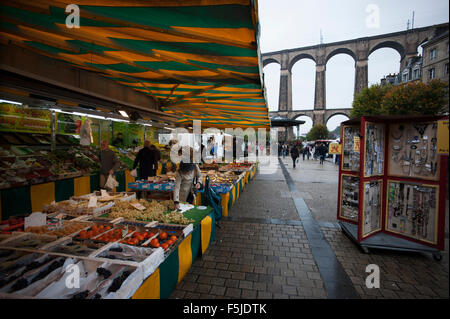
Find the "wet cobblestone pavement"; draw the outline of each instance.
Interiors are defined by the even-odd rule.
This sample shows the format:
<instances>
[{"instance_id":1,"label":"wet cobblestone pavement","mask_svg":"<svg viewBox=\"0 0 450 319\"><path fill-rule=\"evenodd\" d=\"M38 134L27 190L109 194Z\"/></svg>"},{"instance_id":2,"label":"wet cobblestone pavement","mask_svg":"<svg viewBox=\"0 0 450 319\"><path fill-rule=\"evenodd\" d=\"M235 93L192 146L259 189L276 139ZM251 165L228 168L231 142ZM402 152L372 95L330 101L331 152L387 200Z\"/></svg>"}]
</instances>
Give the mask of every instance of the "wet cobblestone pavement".
<instances>
[{"instance_id":1,"label":"wet cobblestone pavement","mask_svg":"<svg viewBox=\"0 0 450 319\"><path fill-rule=\"evenodd\" d=\"M248 184L230 212L230 216L219 221L220 228L216 226L216 241L212 243L204 255L194 261L190 270L169 298L194 299L273 299L380 298L388 299L405 298L449 298L448 268L448 235L442 262L435 261L430 254L397 252L384 250L370 250L369 254L363 253L340 229L335 218L335 211L320 212L319 222L315 220L316 212L311 212L308 207L315 200L330 198L331 204L320 204L325 207L335 205L337 193L331 193L328 186L321 192L308 193L307 185L302 184L300 190L298 176L303 174L290 168L286 158L285 165L281 162L276 173L269 175L261 174ZM366 267L369 263L380 266L380 288L366 288ZM329 168L307 173L317 175L318 180L324 180L324 175L335 174L333 165L328 162Z\"/></svg>"}]
</instances>

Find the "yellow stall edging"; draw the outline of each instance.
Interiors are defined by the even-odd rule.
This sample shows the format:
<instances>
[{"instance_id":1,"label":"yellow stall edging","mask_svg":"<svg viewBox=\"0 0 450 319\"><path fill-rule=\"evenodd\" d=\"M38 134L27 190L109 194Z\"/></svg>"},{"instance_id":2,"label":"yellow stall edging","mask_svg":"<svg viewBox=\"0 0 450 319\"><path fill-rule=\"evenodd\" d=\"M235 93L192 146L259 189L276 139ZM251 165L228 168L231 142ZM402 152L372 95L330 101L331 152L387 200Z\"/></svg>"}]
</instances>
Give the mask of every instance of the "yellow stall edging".
<instances>
[{"instance_id":1,"label":"yellow stall edging","mask_svg":"<svg viewBox=\"0 0 450 319\"><path fill-rule=\"evenodd\" d=\"M210 216L206 216L201 222L201 244L202 254L204 254L206 250L209 246L211 235L212 218Z\"/></svg>"},{"instance_id":2,"label":"yellow stall edging","mask_svg":"<svg viewBox=\"0 0 450 319\"><path fill-rule=\"evenodd\" d=\"M153 274L142 284L134 294L131 299L160 299L160 271L158 267Z\"/></svg>"},{"instance_id":3,"label":"yellow stall edging","mask_svg":"<svg viewBox=\"0 0 450 319\"><path fill-rule=\"evenodd\" d=\"M192 264L192 253L191 246L192 234L191 234L181 242L178 248L179 264L178 284L179 284L190 268Z\"/></svg>"},{"instance_id":4,"label":"yellow stall edging","mask_svg":"<svg viewBox=\"0 0 450 319\"><path fill-rule=\"evenodd\" d=\"M30 194L31 200L32 212L42 212L43 206L55 201L55 185L53 181L49 183L39 184L30 186Z\"/></svg>"},{"instance_id":5,"label":"yellow stall edging","mask_svg":"<svg viewBox=\"0 0 450 319\"><path fill-rule=\"evenodd\" d=\"M74 179L74 196L80 196L85 195L90 193L90 176L82 176L84 177L79 177Z\"/></svg>"},{"instance_id":6,"label":"yellow stall edging","mask_svg":"<svg viewBox=\"0 0 450 319\"><path fill-rule=\"evenodd\" d=\"M228 216L228 205L230 197L230 196L229 192L225 194L221 194L221 198L222 198L221 202L222 206L222 215L226 217Z\"/></svg>"}]
</instances>

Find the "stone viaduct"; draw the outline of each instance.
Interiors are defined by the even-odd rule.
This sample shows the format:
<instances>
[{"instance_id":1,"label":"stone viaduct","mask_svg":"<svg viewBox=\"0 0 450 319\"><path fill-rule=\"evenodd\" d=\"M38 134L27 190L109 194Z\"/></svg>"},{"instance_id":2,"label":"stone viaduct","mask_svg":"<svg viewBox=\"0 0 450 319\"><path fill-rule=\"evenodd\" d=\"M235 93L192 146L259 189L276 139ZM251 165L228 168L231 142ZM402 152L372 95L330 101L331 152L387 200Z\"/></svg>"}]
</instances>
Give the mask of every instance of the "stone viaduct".
<instances>
[{"instance_id":1,"label":"stone viaduct","mask_svg":"<svg viewBox=\"0 0 450 319\"><path fill-rule=\"evenodd\" d=\"M326 124L329 118L338 114L349 115L351 109L326 109L326 63L334 56L338 54L348 54L355 60L355 80L354 93L361 92L368 84L368 58L370 54L381 48L391 48L397 51L401 56L400 69L405 66L410 58L418 54L418 47L431 38L439 28L449 28L449 23L430 26L392 33L343 41L274 52L262 53L262 59L263 67L271 63L277 63L281 65L280 78L279 101L279 111L270 112L270 116L280 116L293 119L303 115L309 116L314 124L321 123ZM312 59L316 64L315 91L314 110L292 110L292 69L295 63L302 59ZM291 128L289 135L293 134Z\"/></svg>"}]
</instances>

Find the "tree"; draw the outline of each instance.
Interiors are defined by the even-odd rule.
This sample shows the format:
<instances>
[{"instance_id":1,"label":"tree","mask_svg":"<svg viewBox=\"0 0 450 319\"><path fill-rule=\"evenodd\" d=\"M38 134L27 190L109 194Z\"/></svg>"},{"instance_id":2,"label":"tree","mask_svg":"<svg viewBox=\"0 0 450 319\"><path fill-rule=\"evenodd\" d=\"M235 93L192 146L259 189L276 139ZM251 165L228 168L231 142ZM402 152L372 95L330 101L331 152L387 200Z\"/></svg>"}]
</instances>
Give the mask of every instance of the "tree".
<instances>
[{"instance_id":1,"label":"tree","mask_svg":"<svg viewBox=\"0 0 450 319\"><path fill-rule=\"evenodd\" d=\"M353 106L351 113L352 118L368 115L438 115L448 113L448 84L439 80L434 80L425 84L417 81L399 85L383 85L377 84L365 89L360 93L355 95Z\"/></svg>"},{"instance_id":2,"label":"tree","mask_svg":"<svg viewBox=\"0 0 450 319\"><path fill-rule=\"evenodd\" d=\"M318 140L323 139L328 139L329 135L329 132L325 124L317 124L316 125L315 124L307 135L307 140L310 141Z\"/></svg>"}]
</instances>

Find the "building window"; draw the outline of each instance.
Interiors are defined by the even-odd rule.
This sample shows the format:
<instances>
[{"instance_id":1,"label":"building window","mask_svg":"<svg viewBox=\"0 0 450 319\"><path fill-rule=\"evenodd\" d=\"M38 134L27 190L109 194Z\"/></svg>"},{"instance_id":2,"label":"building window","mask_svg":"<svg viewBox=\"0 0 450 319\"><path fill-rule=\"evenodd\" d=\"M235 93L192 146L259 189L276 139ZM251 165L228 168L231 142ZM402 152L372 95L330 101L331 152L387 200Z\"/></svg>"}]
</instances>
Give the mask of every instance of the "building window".
<instances>
[{"instance_id":1,"label":"building window","mask_svg":"<svg viewBox=\"0 0 450 319\"><path fill-rule=\"evenodd\" d=\"M432 60L436 58L436 48L435 48L431 50L430 53L430 60Z\"/></svg>"},{"instance_id":2,"label":"building window","mask_svg":"<svg viewBox=\"0 0 450 319\"><path fill-rule=\"evenodd\" d=\"M449 72L449 63L445 64L445 72L448 76Z\"/></svg>"},{"instance_id":3,"label":"building window","mask_svg":"<svg viewBox=\"0 0 450 319\"><path fill-rule=\"evenodd\" d=\"M433 68L432 67L429 71L429 79L434 79L435 77L435 69Z\"/></svg>"},{"instance_id":4,"label":"building window","mask_svg":"<svg viewBox=\"0 0 450 319\"><path fill-rule=\"evenodd\" d=\"M413 73L414 73L414 78L415 80L419 78L419 70L417 69L415 69Z\"/></svg>"},{"instance_id":5,"label":"building window","mask_svg":"<svg viewBox=\"0 0 450 319\"><path fill-rule=\"evenodd\" d=\"M408 80L408 74L403 74L403 81L405 84Z\"/></svg>"}]
</instances>

